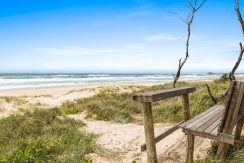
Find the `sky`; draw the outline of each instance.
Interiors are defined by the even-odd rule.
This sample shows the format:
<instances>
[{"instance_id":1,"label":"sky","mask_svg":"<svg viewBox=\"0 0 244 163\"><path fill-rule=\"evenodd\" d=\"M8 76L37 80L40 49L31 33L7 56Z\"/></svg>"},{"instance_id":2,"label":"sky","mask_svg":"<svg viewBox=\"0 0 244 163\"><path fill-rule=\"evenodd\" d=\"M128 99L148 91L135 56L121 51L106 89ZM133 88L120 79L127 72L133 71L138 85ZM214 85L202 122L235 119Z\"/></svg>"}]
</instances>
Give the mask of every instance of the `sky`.
<instances>
[{"instance_id":1,"label":"sky","mask_svg":"<svg viewBox=\"0 0 244 163\"><path fill-rule=\"evenodd\" d=\"M176 12L185 19L190 10L186 7L188 0L182 0L74 0L0 0L0 72L35 72L39 73L54 72L72 72L83 73L88 72L99 73L103 72L116 73L171 73L176 71L178 64L178 60L185 56L185 46L187 31L186 24L180 20L178 16L168 11ZM229 72L233 66L239 55L239 42L243 40L242 31L236 16L234 0L207 0L203 7L196 13L192 27L190 45L189 57L183 69L183 73L196 72ZM240 10L244 13L244 1L240 0ZM238 72L244 72L244 63L239 66Z\"/></svg>"}]
</instances>

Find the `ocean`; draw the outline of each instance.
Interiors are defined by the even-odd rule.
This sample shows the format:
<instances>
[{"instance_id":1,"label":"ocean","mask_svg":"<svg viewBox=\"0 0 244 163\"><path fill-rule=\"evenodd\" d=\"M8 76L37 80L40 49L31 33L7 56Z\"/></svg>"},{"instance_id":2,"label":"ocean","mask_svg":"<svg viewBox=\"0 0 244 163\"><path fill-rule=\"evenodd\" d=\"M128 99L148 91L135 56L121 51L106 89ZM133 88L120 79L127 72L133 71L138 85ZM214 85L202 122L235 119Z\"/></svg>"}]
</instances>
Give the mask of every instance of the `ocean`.
<instances>
[{"instance_id":1,"label":"ocean","mask_svg":"<svg viewBox=\"0 0 244 163\"><path fill-rule=\"evenodd\" d=\"M31 88L44 88L51 87L68 86L91 85L115 84L128 84L149 83L164 83L173 81L173 78L171 74L93 74L80 74L76 73L74 74L70 73L62 74L33 74L0 74L0 90L26 89ZM219 78L223 74L183 74L180 79L180 81L198 80L202 80L215 79Z\"/></svg>"}]
</instances>

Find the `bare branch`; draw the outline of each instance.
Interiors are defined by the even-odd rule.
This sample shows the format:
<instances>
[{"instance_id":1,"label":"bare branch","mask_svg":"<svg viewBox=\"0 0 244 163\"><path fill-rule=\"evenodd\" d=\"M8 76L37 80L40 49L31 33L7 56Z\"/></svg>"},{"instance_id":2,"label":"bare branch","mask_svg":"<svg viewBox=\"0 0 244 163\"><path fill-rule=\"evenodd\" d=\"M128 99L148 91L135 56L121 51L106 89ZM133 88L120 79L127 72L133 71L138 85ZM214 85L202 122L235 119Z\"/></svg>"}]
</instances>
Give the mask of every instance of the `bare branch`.
<instances>
[{"instance_id":1,"label":"bare branch","mask_svg":"<svg viewBox=\"0 0 244 163\"><path fill-rule=\"evenodd\" d=\"M191 0L188 0L188 4L192 11L193 9L194 11L194 5L193 5Z\"/></svg>"},{"instance_id":2,"label":"bare branch","mask_svg":"<svg viewBox=\"0 0 244 163\"><path fill-rule=\"evenodd\" d=\"M197 11L203 6L206 1L207 0L203 0L203 2L194 10Z\"/></svg>"},{"instance_id":3,"label":"bare branch","mask_svg":"<svg viewBox=\"0 0 244 163\"><path fill-rule=\"evenodd\" d=\"M235 4L236 11L238 18L239 21L241 25L243 34L244 36L244 24L241 13L240 12L239 8L239 4L238 0L235 0L235 2L236 6Z\"/></svg>"},{"instance_id":4,"label":"bare branch","mask_svg":"<svg viewBox=\"0 0 244 163\"><path fill-rule=\"evenodd\" d=\"M203 0L201 4L198 7L197 2L199 1L195 0L194 3L190 0L188 0L188 5L190 9L190 11L185 21L185 22L187 25L187 33L186 44L186 48L185 59L184 57L183 62L181 58L179 61L178 69L176 75L175 74L174 79L173 86L174 88L181 74L181 70L184 65L186 62L189 56L189 45L191 33L191 26L193 22L195 14L203 5L206 1L207 0Z\"/></svg>"},{"instance_id":5,"label":"bare branch","mask_svg":"<svg viewBox=\"0 0 244 163\"><path fill-rule=\"evenodd\" d=\"M209 86L207 85L209 84L206 84L207 90L210 97L212 101L216 104L217 104L217 100L216 99L213 95Z\"/></svg>"},{"instance_id":6,"label":"bare branch","mask_svg":"<svg viewBox=\"0 0 244 163\"><path fill-rule=\"evenodd\" d=\"M229 74L229 77L230 83L231 81L236 79L234 73L235 75L235 72L239 66L241 62L243 56L244 50L242 43L240 42L239 44L240 48L240 52L239 56L237 60ZM243 36L244 34L244 24L241 13L239 9L239 1L237 0L235 0L235 8L239 23L240 23L242 30ZM222 97L222 98L226 97L228 94L228 90L230 89L230 85L223 94Z\"/></svg>"},{"instance_id":7,"label":"bare branch","mask_svg":"<svg viewBox=\"0 0 244 163\"><path fill-rule=\"evenodd\" d=\"M186 24L187 24L187 21L178 13L173 11L169 11L168 9L168 12L177 16L178 16L179 19Z\"/></svg>"},{"instance_id":8,"label":"bare branch","mask_svg":"<svg viewBox=\"0 0 244 163\"><path fill-rule=\"evenodd\" d=\"M238 59L235 64L230 73L229 74L229 80L231 81L236 79L234 75L235 73L235 72L239 66L241 62L244 51L243 47L241 42L239 43L240 47L240 53Z\"/></svg>"}]
</instances>

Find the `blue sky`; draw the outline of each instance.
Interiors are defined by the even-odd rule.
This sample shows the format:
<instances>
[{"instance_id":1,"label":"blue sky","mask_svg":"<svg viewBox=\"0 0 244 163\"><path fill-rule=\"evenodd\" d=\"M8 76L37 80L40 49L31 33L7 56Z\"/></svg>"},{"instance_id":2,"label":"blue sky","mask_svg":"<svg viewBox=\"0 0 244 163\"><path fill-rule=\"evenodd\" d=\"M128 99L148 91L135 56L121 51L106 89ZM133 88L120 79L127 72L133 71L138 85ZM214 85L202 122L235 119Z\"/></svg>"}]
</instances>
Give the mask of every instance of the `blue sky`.
<instances>
[{"instance_id":1,"label":"blue sky","mask_svg":"<svg viewBox=\"0 0 244 163\"><path fill-rule=\"evenodd\" d=\"M183 4L187 4L187 0L72 0L0 0L0 72L116 72L170 72L175 72L177 67L179 58L183 57L185 53L185 46L186 26L178 17L168 12L169 10L178 12L182 17L186 17L188 10ZM236 17L234 5L234 0L207 0L206 4L202 7L196 15L194 23L192 27L192 36L190 44L190 57L182 71L184 72L227 72L231 69L239 54L239 50L238 43L243 40L241 29ZM240 6L242 12L244 8L244 1L240 1ZM239 68L239 72L244 72L243 63Z\"/></svg>"}]
</instances>

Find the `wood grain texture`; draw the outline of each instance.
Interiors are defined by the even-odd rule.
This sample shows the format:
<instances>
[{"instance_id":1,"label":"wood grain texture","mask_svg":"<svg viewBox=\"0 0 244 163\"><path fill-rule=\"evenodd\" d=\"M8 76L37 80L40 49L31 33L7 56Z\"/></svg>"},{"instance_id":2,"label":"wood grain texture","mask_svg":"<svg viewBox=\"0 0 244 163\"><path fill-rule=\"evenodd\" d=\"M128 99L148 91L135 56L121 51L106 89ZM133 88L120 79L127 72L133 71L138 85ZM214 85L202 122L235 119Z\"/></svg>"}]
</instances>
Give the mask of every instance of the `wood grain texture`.
<instances>
[{"instance_id":1,"label":"wood grain texture","mask_svg":"<svg viewBox=\"0 0 244 163\"><path fill-rule=\"evenodd\" d=\"M187 153L186 162L188 163L192 163L193 162L193 158L194 146L194 142L195 136L190 133L187 133Z\"/></svg>"},{"instance_id":2,"label":"wood grain texture","mask_svg":"<svg viewBox=\"0 0 244 163\"><path fill-rule=\"evenodd\" d=\"M235 89L236 83L236 81L232 81L228 90L227 100L225 106L225 111L223 116L221 120L221 123L218 130L219 133L222 132L223 129L225 124L226 119L228 115L228 113L231 103L233 94Z\"/></svg>"},{"instance_id":3,"label":"wood grain texture","mask_svg":"<svg viewBox=\"0 0 244 163\"><path fill-rule=\"evenodd\" d=\"M190 114L189 99L189 95L188 94L184 94L182 97L182 101L184 110L184 121L186 121L190 119Z\"/></svg>"},{"instance_id":4,"label":"wood grain texture","mask_svg":"<svg viewBox=\"0 0 244 163\"><path fill-rule=\"evenodd\" d=\"M180 125L180 127L183 127L194 121L199 118L203 116L218 106L219 105L216 105L212 107L204 112L202 112L202 113L197 115L191 119L187 121Z\"/></svg>"},{"instance_id":5,"label":"wood grain texture","mask_svg":"<svg viewBox=\"0 0 244 163\"><path fill-rule=\"evenodd\" d=\"M155 144L154 131L153 121L152 110L152 104L150 103L144 103L143 106L144 124L145 138L147 146L147 159L148 163L157 163L156 148Z\"/></svg>"},{"instance_id":6,"label":"wood grain texture","mask_svg":"<svg viewBox=\"0 0 244 163\"><path fill-rule=\"evenodd\" d=\"M179 96L194 92L197 89L194 87L180 87L182 88L177 88L164 90L160 91L144 93L140 94L133 95L133 100L141 102L154 102L165 99L177 96Z\"/></svg>"},{"instance_id":7,"label":"wood grain texture","mask_svg":"<svg viewBox=\"0 0 244 163\"><path fill-rule=\"evenodd\" d=\"M182 126L184 129L190 129L196 125L200 123L205 119L207 118L207 119L212 117L216 115L217 113L221 111L221 110L220 106L216 106L214 107L206 114L200 117L196 118L190 123L186 124L188 125ZM184 125L183 123L182 125Z\"/></svg>"}]
</instances>

